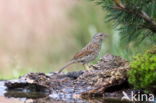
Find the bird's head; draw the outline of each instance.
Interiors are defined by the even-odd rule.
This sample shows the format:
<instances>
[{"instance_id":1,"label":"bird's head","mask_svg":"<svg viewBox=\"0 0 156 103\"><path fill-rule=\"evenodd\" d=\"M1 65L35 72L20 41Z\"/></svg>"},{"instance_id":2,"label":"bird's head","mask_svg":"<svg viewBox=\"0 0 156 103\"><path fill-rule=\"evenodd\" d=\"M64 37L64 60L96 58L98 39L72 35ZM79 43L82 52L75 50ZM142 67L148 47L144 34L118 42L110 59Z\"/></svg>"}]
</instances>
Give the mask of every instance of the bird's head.
<instances>
[{"instance_id":1,"label":"bird's head","mask_svg":"<svg viewBox=\"0 0 156 103\"><path fill-rule=\"evenodd\" d=\"M98 33L94 35L93 38L94 41L101 41L108 36L109 35L107 35L103 33Z\"/></svg>"}]
</instances>

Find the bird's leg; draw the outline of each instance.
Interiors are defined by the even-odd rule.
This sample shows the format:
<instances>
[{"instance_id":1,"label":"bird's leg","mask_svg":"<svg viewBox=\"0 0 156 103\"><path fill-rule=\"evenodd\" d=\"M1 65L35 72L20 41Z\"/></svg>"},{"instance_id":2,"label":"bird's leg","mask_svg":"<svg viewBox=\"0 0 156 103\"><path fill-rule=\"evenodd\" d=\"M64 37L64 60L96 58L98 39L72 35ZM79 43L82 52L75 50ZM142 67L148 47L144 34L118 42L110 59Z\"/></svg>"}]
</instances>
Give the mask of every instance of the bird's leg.
<instances>
[{"instance_id":1,"label":"bird's leg","mask_svg":"<svg viewBox=\"0 0 156 103\"><path fill-rule=\"evenodd\" d=\"M90 70L90 68L88 64L86 63L87 64L83 64L86 70Z\"/></svg>"}]
</instances>

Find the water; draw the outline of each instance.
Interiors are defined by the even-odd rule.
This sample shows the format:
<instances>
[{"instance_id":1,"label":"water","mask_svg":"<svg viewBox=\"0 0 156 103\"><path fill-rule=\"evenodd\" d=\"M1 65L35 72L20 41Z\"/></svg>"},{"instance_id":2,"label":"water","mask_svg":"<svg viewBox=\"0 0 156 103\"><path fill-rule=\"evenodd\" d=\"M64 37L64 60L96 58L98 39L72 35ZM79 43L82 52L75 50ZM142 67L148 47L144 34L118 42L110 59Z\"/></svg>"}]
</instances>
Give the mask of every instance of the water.
<instances>
[{"instance_id":1,"label":"water","mask_svg":"<svg viewBox=\"0 0 156 103\"><path fill-rule=\"evenodd\" d=\"M44 92L38 92L26 90L11 90L7 91L5 86L4 85L4 81L1 81L0 84L0 103L121 103L121 100L117 98L109 99L111 98L94 98L82 99L77 96L78 97L71 95L67 95L54 93L54 92L49 95L48 93ZM124 103L131 103L129 102L125 102L124 100ZM155 101L154 103L156 103Z\"/></svg>"}]
</instances>

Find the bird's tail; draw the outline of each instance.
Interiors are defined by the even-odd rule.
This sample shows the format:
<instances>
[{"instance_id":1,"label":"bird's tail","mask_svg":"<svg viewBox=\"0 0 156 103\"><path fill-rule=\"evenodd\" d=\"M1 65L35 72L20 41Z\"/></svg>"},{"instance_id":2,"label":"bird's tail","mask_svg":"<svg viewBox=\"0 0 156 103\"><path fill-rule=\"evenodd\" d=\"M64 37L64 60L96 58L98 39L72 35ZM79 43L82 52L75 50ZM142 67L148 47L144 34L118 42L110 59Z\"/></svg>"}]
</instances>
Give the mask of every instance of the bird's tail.
<instances>
[{"instance_id":1,"label":"bird's tail","mask_svg":"<svg viewBox=\"0 0 156 103\"><path fill-rule=\"evenodd\" d=\"M74 63L75 63L75 61L71 61L69 62L60 69L59 69L58 73L61 73L65 68Z\"/></svg>"}]
</instances>

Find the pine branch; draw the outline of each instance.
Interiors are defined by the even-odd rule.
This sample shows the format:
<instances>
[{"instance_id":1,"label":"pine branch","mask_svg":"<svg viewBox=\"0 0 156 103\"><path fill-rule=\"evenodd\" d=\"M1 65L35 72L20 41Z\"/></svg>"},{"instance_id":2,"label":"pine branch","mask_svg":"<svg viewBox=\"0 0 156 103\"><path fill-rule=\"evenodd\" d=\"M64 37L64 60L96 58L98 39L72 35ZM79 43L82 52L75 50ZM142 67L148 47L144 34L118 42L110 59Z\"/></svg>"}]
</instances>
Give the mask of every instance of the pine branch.
<instances>
[{"instance_id":1,"label":"pine branch","mask_svg":"<svg viewBox=\"0 0 156 103\"><path fill-rule=\"evenodd\" d=\"M97 3L99 6L100 4L102 8L108 11L106 16L108 21L114 21L112 22L115 28L116 27L119 31L122 38L126 38L124 39L129 42L131 41L135 41L134 42L141 40L142 41L146 38L150 38L151 40L156 41L156 11L155 13L156 7L156 0L91 0Z\"/></svg>"},{"instance_id":2,"label":"pine branch","mask_svg":"<svg viewBox=\"0 0 156 103\"><path fill-rule=\"evenodd\" d=\"M135 8L131 9L133 8L129 8L122 4L120 0L114 0L115 3L117 7L114 7L114 9L126 12L127 13L131 13L129 14L137 16L141 18L145 21L146 21L146 24L143 25L143 27L147 27L146 28L151 30L151 31L156 33L156 22L145 12L143 10L141 11L136 8L134 9ZM153 0L148 0L151 1Z\"/></svg>"}]
</instances>

